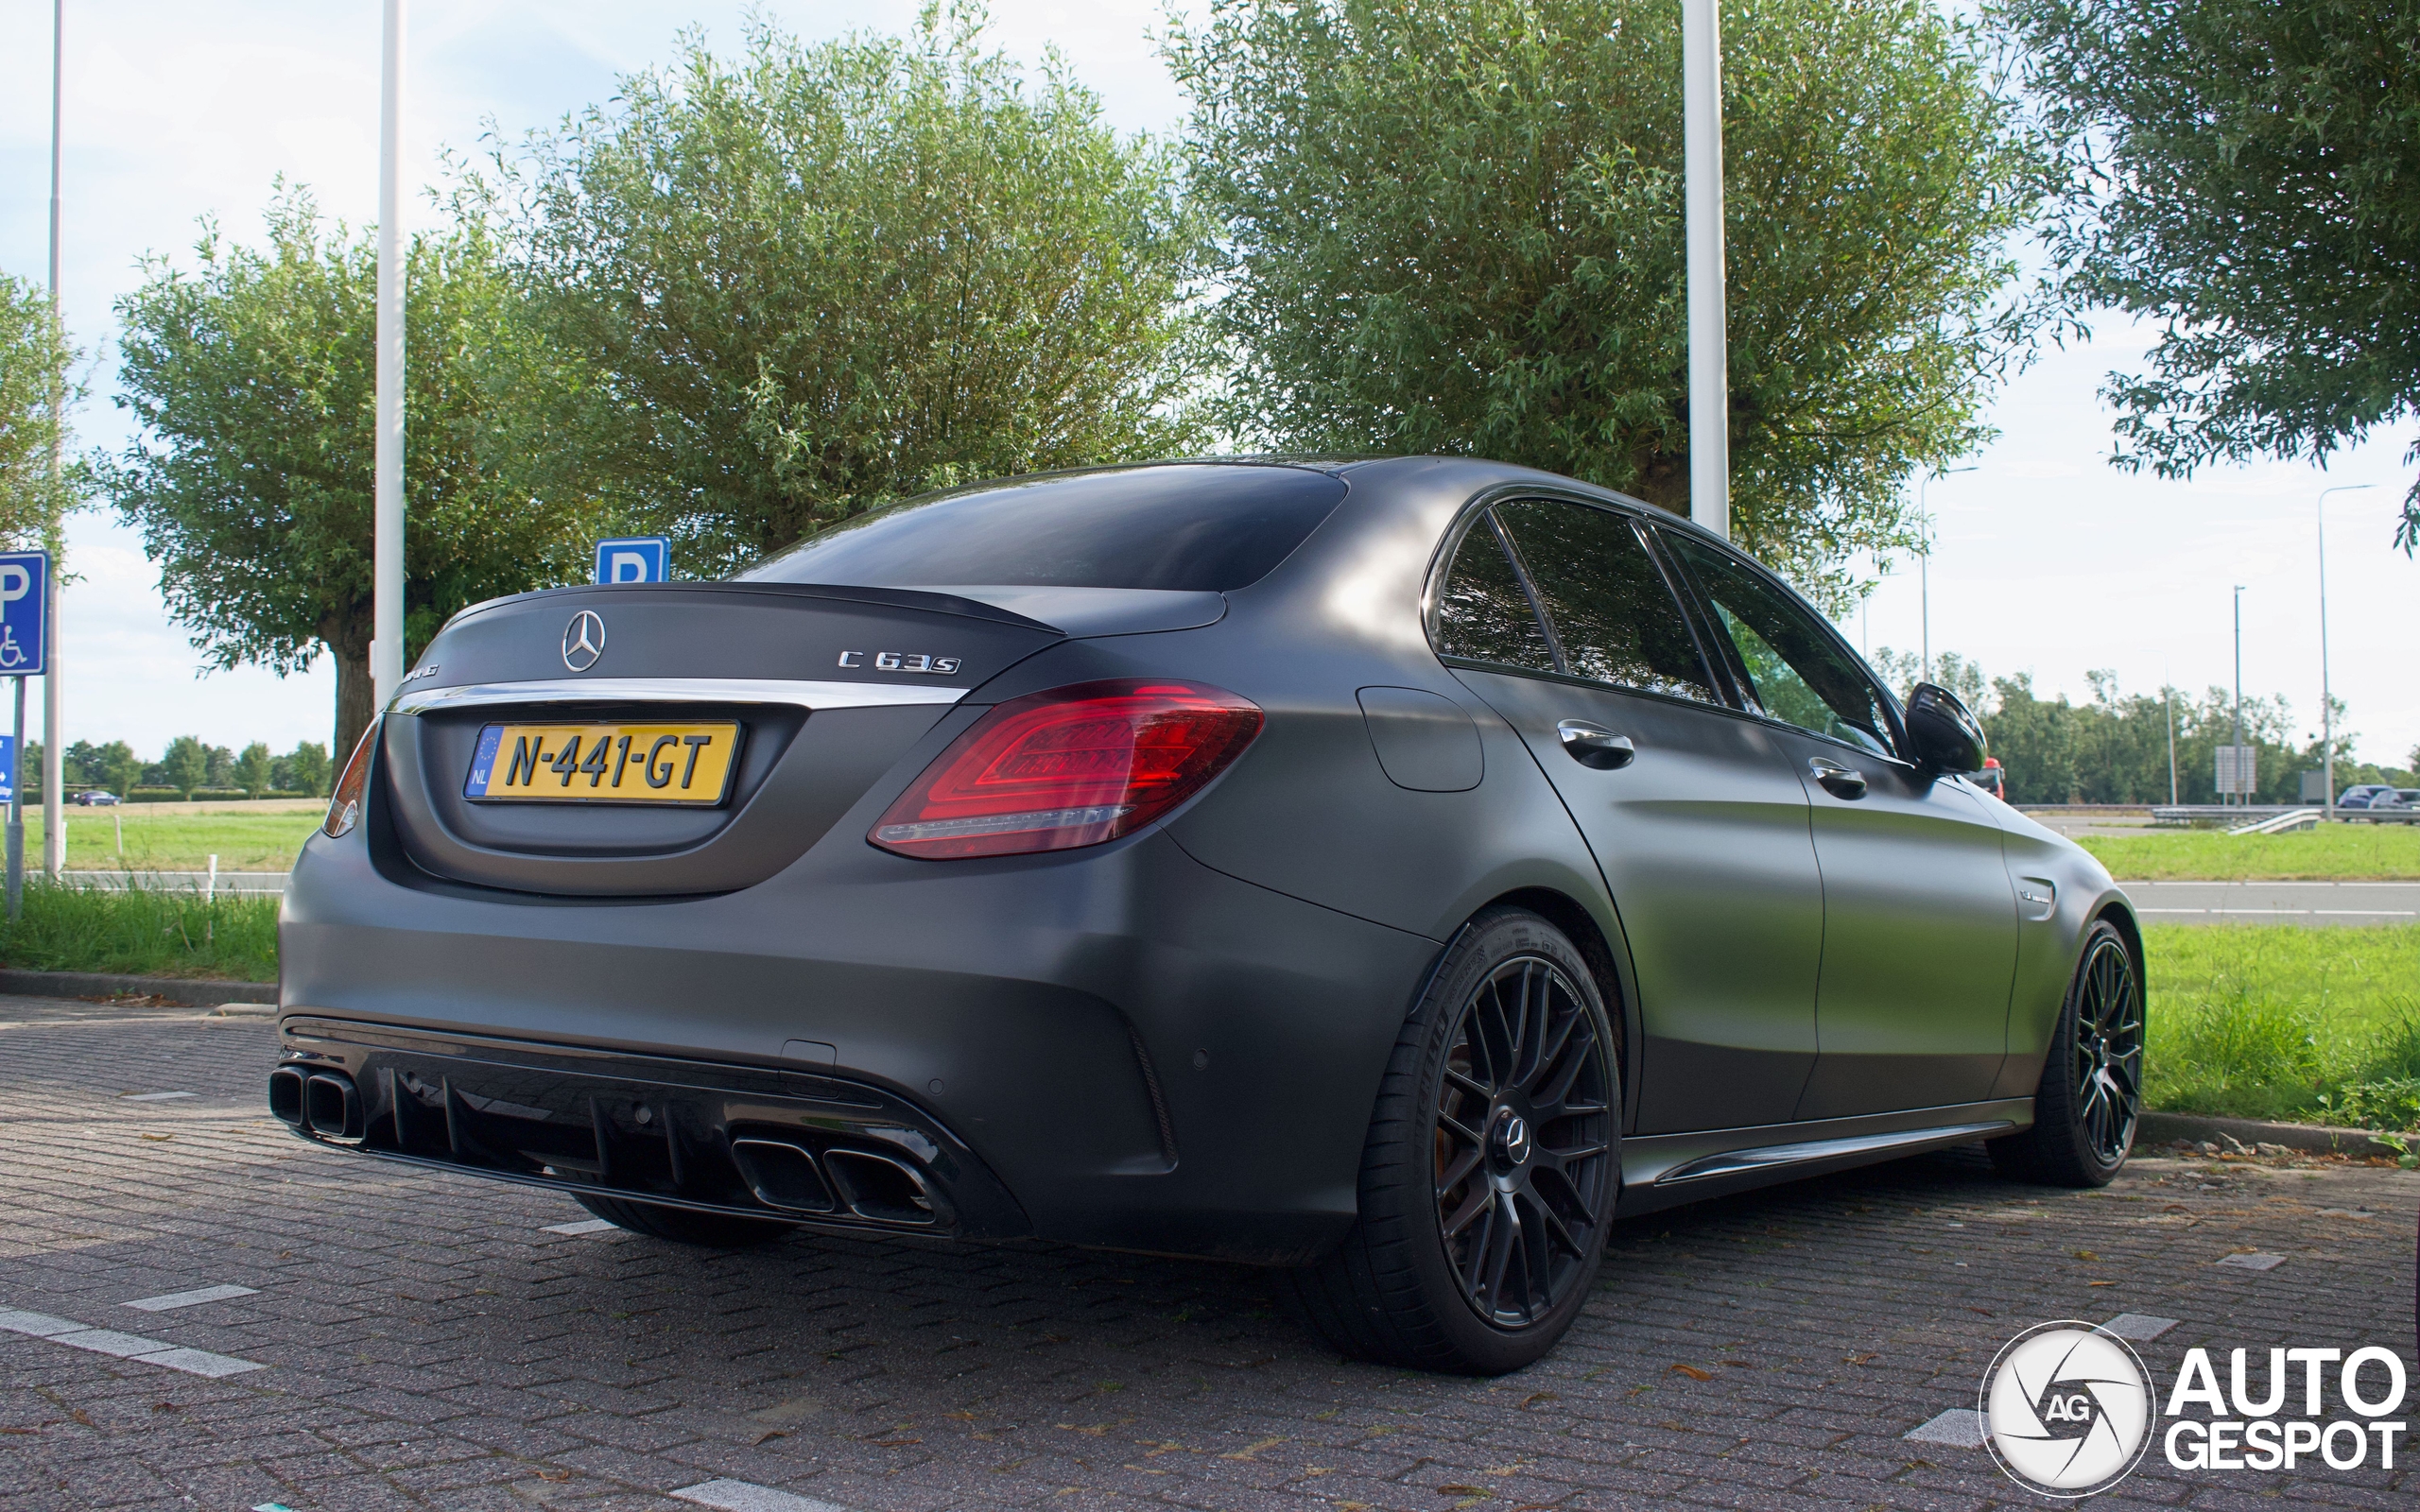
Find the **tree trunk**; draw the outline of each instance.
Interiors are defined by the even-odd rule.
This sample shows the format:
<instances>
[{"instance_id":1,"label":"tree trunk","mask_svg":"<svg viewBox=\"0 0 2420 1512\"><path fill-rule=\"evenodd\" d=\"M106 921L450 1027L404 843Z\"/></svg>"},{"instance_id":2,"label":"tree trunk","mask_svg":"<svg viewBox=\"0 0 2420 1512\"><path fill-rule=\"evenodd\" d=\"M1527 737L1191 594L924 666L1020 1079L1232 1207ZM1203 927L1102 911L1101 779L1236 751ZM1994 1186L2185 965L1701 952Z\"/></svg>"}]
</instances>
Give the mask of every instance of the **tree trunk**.
<instances>
[{"instance_id":1,"label":"tree trunk","mask_svg":"<svg viewBox=\"0 0 2420 1512\"><path fill-rule=\"evenodd\" d=\"M372 622L371 604L365 599L345 611L329 615L322 625L321 637L337 662L337 678L335 741L329 751L336 781L375 713L375 692L369 663L370 638Z\"/></svg>"}]
</instances>

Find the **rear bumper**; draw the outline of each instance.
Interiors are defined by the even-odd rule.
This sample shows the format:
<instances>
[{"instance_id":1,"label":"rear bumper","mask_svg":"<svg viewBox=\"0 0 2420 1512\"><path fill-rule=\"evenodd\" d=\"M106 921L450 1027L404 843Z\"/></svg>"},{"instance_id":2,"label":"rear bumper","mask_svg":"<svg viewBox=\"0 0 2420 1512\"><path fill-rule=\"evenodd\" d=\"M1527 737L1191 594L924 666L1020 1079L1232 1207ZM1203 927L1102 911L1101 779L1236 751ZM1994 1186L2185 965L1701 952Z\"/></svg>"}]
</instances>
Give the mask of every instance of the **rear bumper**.
<instances>
[{"instance_id":1,"label":"rear bumper","mask_svg":"<svg viewBox=\"0 0 2420 1512\"><path fill-rule=\"evenodd\" d=\"M283 1065L342 1073L362 1122L305 1137L492 1177L840 1228L1056 1241L1277 1263L1308 1260L1338 1241L1354 1217L1359 1157L1383 1063L1438 942L1318 907L1201 867L1161 832L1065 855L937 864L897 858L832 835L767 883L718 897L552 901L427 882L378 856L364 836L313 840L297 866L281 926ZM897 1200L920 1182L926 1208Z\"/></svg>"}]
</instances>

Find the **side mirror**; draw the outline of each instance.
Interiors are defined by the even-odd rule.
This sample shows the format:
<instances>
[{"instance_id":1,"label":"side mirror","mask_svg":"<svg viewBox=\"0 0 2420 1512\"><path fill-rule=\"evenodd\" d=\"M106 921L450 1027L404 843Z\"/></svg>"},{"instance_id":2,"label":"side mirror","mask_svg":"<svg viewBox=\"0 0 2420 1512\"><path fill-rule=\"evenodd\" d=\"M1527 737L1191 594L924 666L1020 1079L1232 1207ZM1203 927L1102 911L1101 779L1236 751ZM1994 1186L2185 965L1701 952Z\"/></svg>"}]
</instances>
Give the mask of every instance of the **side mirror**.
<instances>
[{"instance_id":1,"label":"side mirror","mask_svg":"<svg viewBox=\"0 0 2420 1512\"><path fill-rule=\"evenodd\" d=\"M1964 775L1983 768L1987 740L1979 721L1962 701L1945 688L1923 682L1914 687L1906 705L1905 720L1916 765L1928 771Z\"/></svg>"}]
</instances>

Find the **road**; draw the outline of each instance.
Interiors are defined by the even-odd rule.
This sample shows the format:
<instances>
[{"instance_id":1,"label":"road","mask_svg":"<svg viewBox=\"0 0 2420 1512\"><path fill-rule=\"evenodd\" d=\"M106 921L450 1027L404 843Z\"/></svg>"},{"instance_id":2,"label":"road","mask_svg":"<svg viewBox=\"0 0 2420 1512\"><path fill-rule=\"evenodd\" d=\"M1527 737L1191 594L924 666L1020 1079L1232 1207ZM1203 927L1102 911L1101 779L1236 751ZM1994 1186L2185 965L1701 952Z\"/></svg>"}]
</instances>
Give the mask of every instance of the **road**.
<instances>
[{"instance_id":1,"label":"road","mask_svg":"<svg viewBox=\"0 0 2420 1512\"><path fill-rule=\"evenodd\" d=\"M261 1108L271 1026L164 1011L0 997L0 1508L39 1509L562 1507L695 1512L669 1493L720 1482L711 1504L782 1512L1610 1512L1630 1507L1926 1511L2033 1505L1975 1447L1906 1436L1974 1404L1986 1364L2020 1328L2058 1318L2179 1320L2139 1347L2158 1383L2171 1383L2187 1348L2238 1349L2386 1346L2409 1359L2419 1177L2384 1167L2144 1158L2100 1194L2006 1184L1972 1151L1927 1158L1649 1216L1617 1227L1597 1298L1547 1360L1497 1381L1433 1377L1341 1362L1287 1318L1261 1271L1024 1245L973 1248L809 1237L727 1256L602 1229L562 1195L321 1151L286 1135ZM2100 1507L2411 1506L2420 1484L2400 1449L2394 1471L2308 1464L2291 1475L2170 1469L2158 1453ZM2218 1263L2244 1249L2284 1257L2273 1270Z\"/></svg>"},{"instance_id":2,"label":"road","mask_svg":"<svg viewBox=\"0 0 2420 1512\"><path fill-rule=\"evenodd\" d=\"M2253 922L2307 926L2389 924L2420 921L2420 883L2337 882L2120 882L2146 921L2195 923Z\"/></svg>"}]
</instances>

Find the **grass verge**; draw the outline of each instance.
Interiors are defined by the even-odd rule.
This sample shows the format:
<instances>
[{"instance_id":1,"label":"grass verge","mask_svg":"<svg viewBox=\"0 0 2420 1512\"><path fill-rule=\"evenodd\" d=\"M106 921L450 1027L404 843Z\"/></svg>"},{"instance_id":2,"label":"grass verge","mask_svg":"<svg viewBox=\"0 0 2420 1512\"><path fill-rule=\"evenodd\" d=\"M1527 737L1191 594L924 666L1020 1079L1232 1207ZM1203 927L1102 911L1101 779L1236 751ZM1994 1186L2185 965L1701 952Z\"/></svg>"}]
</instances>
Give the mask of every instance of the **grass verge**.
<instances>
[{"instance_id":1,"label":"grass verge","mask_svg":"<svg viewBox=\"0 0 2420 1512\"><path fill-rule=\"evenodd\" d=\"M0 919L0 961L19 970L97 972L256 982L275 981L277 971L276 924L280 902L275 896L218 896L206 902L199 891L188 889L106 890L27 880L20 920L12 924Z\"/></svg>"},{"instance_id":2,"label":"grass verge","mask_svg":"<svg viewBox=\"0 0 2420 1512\"><path fill-rule=\"evenodd\" d=\"M2216 831L2189 831L2120 837L2084 836L2077 841L2121 880L2162 881L2420 880L2420 826L2339 823L2284 834L2234 836Z\"/></svg>"},{"instance_id":3,"label":"grass verge","mask_svg":"<svg viewBox=\"0 0 2420 1512\"><path fill-rule=\"evenodd\" d=\"M218 855L220 869L283 871L290 868L305 838L325 816L323 810L251 813L155 813L139 804L117 808L66 809L68 869L202 870L210 854Z\"/></svg>"},{"instance_id":4,"label":"grass verge","mask_svg":"<svg viewBox=\"0 0 2420 1512\"><path fill-rule=\"evenodd\" d=\"M2275 925L2148 925L2145 930L2150 988L2145 1106L2165 1110L2401 1130L2420 1130L2420 924L2321 930Z\"/></svg>"}]
</instances>

